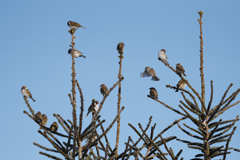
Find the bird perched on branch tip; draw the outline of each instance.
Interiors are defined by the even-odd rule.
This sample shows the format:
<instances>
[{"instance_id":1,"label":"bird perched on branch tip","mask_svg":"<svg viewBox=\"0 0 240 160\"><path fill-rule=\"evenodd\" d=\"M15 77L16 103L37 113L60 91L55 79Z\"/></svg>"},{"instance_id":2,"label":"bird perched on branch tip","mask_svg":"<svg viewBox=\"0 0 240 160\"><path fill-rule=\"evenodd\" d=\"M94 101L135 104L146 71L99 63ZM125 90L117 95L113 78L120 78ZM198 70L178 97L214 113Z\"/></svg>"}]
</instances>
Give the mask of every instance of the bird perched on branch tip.
<instances>
[{"instance_id":1,"label":"bird perched on branch tip","mask_svg":"<svg viewBox=\"0 0 240 160\"><path fill-rule=\"evenodd\" d=\"M24 97L32 99L33 102L37 101L32 97L31 91L30 93L29 89L25 86L22 86L21 88L21 92Z\"/></svg>"},{"instance_id":2,"label":"bird perched on branch tip","mask_svg":"<svg viewBox=\"0 0 240 160\"><path fill-rule=\"evenodd\" d=\"M70 28L70 30L68 31L72 36L76 31L76 30L80 28L84 28L85 30L85 27L78 23L70 20L67 22L67 24Z\"/></svg>"},{"instance_id":3,"label":"bird perched on branch tip","mask_svg":"<svg viewBox=\"0 0 240 160\"><path fill-rule=\"evenodd\" d=\"M166 50L165 49L161 49L158 54L158 60L159 60L165 63L168 63L168 58L166 54Z\"/></svg>"},{"instance_id":4,"label":"bird perched on branch tip","mask_svg":"<svg viewBox=\"0 0 240 160\"><path fill-rule=\"evenodd\" d=\"M119 53L123 53L124 45L126 45L122 42L120 42L119 44L118 42L117 49Z\"/></svg>"}]
</instances>

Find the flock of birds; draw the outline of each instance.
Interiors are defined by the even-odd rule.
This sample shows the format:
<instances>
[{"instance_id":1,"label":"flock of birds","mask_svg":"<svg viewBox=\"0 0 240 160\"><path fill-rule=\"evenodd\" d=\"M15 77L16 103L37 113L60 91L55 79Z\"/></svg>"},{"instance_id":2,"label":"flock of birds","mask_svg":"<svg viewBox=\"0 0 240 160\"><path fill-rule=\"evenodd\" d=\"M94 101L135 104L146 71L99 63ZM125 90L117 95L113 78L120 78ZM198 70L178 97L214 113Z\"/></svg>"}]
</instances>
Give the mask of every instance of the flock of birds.
<instances>
[{"instance_id":1,"label":"flock of birds","mask_svg":"<svg viewBox=\"0 0 240 160\"><path fill-rule=\"evenodd\" d=\"M46 126L48 119L46 114L42 114L39 110L33 117L36 122L42 126ZM99 107L99 102L97 100L93 99L92 98L92 102L88 109L87 116L91 113L92 113L92 117L98 111ZM31 93L27 87L26 86L22 86L21 88L21 92L25 99L26 99L30 98L34 103L36 101L33 97ZM100 87L100 92L103 96L107 96L109 90L105 84L101 84ZM50 126L50 130L54 132L56 132L58 128L58 124L55 122L53 122Z\"/></svg>"},{"instance_id":2,"label":"flock of birds","mask_svg":"<svg viewBox=\"0 0 240 160\"><path fill-rule=\"evenodd\" d=\"M39 124L40 124L41 128L46 126L48 119L46 114L43 114L39 111L34 115L33 119ZM68 21L67 24L69 27L70 28L68 32L74 37L74 33L75 33L77 29L81 28L85 28L85 27L76 22L72 21ZM93 116L98 110L99 108L99 103L97 100L93 99L92 98L92 102L88 109L87 117L91 112ZM33 97L31 93L28 88L25 85L21 87L21 92L24 98L25 99L27 100L28 98L32 100L34 102L36 101ZM68 50L68 53L72 55L74 58L83 57L81 58L86 58L86 56L80 51L72 47ZM106 96L108 93L108 88L105 84L101 84L100 87L100 93L104 96ZM56 132L58 129L58 124L55 122L54 122L51 124L49 129L54 132ZM122 50L124 44L122 43L120 43L117 49L120 50L118 49Z\"/></svg>"},{"instance_id":3,"label":"flock of birds","mask_svg":"<svg viewBox=\"0 0 240 160\"><path fill-rule=\"evenodd\" d=\"M156 74L155 70L152 68L148 66L146 66L144 70L145 71L141 73L141 77L152 77L151 79L154 81L158 81L160 80ZM168 64L168 58L165 49L161 49L159 53L158 54L158 60L162 61L164 64ZM177 63L176 66L176 72L180 77L185 76L186 76L184 67L179 63ZM180 89L184 89L186 86L186 82L182 79L180 80L179 80L176 86L176 92L180 91L178 90ZM154 99L158 99L158 94L157 90L153 87L151 87L149 92L149 96Z\"/></svg>"},{"instance_id":4,"label":"flock of birds","mask_svg":"<svg viewBox=\"0 0 240 160\"><path fill-rule=\"evenodd\" d=\"M152 68L148 66L146 66L144 72L141 73L141 77L151 77L153 81L158 81L160 80L156 74L155 70ZM47 114L43 114L39 111L33 117L36 122L42 126L46 126L48 119L46 115ZM67 24L70 28L68 32L74 37L74 33L75 33L77 29L81 28L85 28L85 27L76 22L72 21L68 21ZM93 99L92 100L91 104L88 109L87 116L91 113L92 113L92 117L98 111L99 107L99 103L97 100ZM27 99L29 98L34 102L36 101L35 100L32 95L28 88L26 86L22 86L21 90L22 94L26 100ZM68 53L72 55L75 58L81 57L86 58L86 56L84 55L78 50L71 46L71 47L68 51ZM162 48L158 54L158 59L163 62L163 63L168 64L168 58L166 54L166 50ZM177 65L176 63L176 72L180 77L182 76L186 76L185 71L183 67L179 62ZM103 96L107 96L108 92L109 92L108 88L105 84L101 84L100 87L100 92ZM154 99L158 99L158 95L157 90L153 87L150 88L149 96L153 98ZM176 89L177 93L179 89L184 89L186 85L185 81L182 78L177 84ZM50 126L50 130L54 132L56 132L58 128L58 124L54 121ZM123 52L124 43L119 43L116 49L120 52L118 53Z\"/></svg>"}]
</instances>

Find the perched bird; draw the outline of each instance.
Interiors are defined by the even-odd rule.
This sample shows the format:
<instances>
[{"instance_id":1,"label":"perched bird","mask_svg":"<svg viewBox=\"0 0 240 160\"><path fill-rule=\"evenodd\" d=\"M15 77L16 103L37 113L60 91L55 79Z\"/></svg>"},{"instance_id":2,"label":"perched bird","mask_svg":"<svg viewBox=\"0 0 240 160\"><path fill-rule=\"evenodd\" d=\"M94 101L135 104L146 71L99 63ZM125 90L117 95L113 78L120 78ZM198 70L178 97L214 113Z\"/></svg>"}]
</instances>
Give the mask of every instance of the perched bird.
<instances>
[{"instance_id":1,"label":"perched bird","mask_svg":"<svg viewBox=\"0 0 240 160\"><path fill-rule=\"evenodd\" d=\"M21 89L21 91L24 97L32 99L33 102L37 101L33 98L31 93L26 86L22 86Z\"/></svg>"},{"instance_id":2,"label":"perched bird","mask_svg":"<svg viewBox=\"0 0 240 160\"><path fill-rule=\"evenodd\" d=\"M178 92L179 89L184 89L186 87L186 83L185 80L182 79L178 81L176 88L176 92Z\"/></svg>"},{"instance_id":3,"label":"perched bird","mask_svg":"<svg viewBox=\"0 0 240 160\"><path fill-rule=\"evenodd\" d=\"M67 22L67 25L71 28L77 28L75 29L81 28L85 28L85 27L78 23L70 20Z\"/></svg>"},{"instance_id":4,"label":"perched bird","mask_svg":"<svg viewBox=\"0 0 240 160\"><path fill-rule=\"evenodd\" d=\"M123 41L122 43L121 41L119 44L118 42L117 49L119 53L123 53L124 45Z\"/></svg>"},{"instance_id":5,"label":"perched bird","mask_svg":"<svg viewBox=\"0 0 240 160\"><path fill-rule=\"evenodd\" d=\"M75 58L81 57L86 58L86 56L82 54L83 53L78 50L70 48L68 51L68 53L73 55L74 59Z\"/></svg>"},{"instance_id":6,"label":"perched bird","mask_svg":"<svg viewBox=\"0 0 240 160\"><path fill-rule=\"evenodd\" d=\"M34 115L34 119L37 123L41 124L42 122L42 117L41 119L42 115L40 111L39 111Z\"/></svg>"},{"instance_id":7,"label":"perched bird","mask_svg":"<svg viewBox=\"0 0 240 160\"><path fill-rule=\"evenodd\" d=\"M166 54L166 50L165 49L161 49L158 54L158 60L160 60L164 62L164 63L168 63L168 58Z\"/></svg>"},{"instance_id":8,"label":"perched bird","mask_svg":"<svg viewBox=\"0 0 240 160\"><path fill-rule=\"evenodd\" d=\"M182 75L186 76L185 71L185 70L181 64L179 63L177 64L176 65L176 71L179 76L183 76Z\"/></svg>"},{"instance_id":9,"label":"perched bird","mask_svg":"<svg viewBox=\"0 0 240 160\"><path fill-rule=\"evenodd\" d=\"M58 128L58 124L55 122L53 122L50 127L50 129L52 132L56 132Z\"/></svg>"},{"instance_id":10,"label":"perched bird","mask_svg":"<svg viewBox=\"0 0 240 160\"><path fill-rule=\"evenodd\" d=\"M157 91L154 87L150 87L152 88L148 88L150 89L149 94L150 97L154 99L158 99L158 95Z\"/></svg>"},{"instance_id":11,"label":"perched bird","mask_svg":"<svg viewBox=\"0 0 240 160\"><path fill-rule=\"evenodd\" d=\"M42 114L41 118L42 120L41 125L44 126L47 124L48 119L46 115L47 114Z\"/></svg>"},{"instance_id":12,"label":"perched bird","mask_svg":"<svg viewBox=\"0 0 240 160\"><path fill-rule=\"evenodd\" d=\"M70 30L68 31L72 36L78 28L85 28L85 27L78 23L70 20L67 22L67 24L70 28Z\"/></svg>"},{"instance_id":13,"label":"perched bird","mask_svg":"<svg viewBox=\"0 0 240 160\"><path fill-rule=\"evenodd\" d=\"M108 89L106 85L105 84L101 84L100 87L100 91L103 96L105 96L108 91Z\"/></svg>"},{"instance_id":14,"label":"perched bird","mask_svg":"<svg viewBox=\"0 0 240 160\"><path fill-rule=\"evenodd\" d=\"M157 81L161 80L156 76L156 73L154 69L148 66L146 66L144 72L141 73L141 77L150 77L151 75L152 79L152 80Z\"/></svg>"},{"instance_id":15,"label":"perched bird","mask_svg":"<svg viewBox=\"0 0 240 160\"><path fill-rule=\"evenodd\" d=\"M97 112L99 108L99 104L98 106L99 102L94 99L92 99L92 102L88 109L87 117L91 111L93 114Z\"/></svg>"}]
</instances>

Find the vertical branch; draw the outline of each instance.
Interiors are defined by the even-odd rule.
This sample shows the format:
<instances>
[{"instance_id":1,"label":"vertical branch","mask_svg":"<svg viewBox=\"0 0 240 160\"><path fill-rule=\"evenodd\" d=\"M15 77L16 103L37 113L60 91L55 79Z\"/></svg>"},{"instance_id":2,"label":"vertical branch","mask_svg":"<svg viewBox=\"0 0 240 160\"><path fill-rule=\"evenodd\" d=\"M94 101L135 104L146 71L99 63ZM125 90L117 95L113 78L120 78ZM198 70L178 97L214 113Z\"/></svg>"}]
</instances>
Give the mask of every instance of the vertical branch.
<instances>
[{"instance_id":1,"label":"vertical branch","mask_svg":"<svg viewBox=\"0 0 240 160\"><path fill-rule=\"evenodd\" d=\"M125 43L121 42L117 45L117 49L119 54L119 69L118 78L120 82L119 81L118 88L118 96L117 111L118 118L117 119L117 129L116 142L115 149L116 147L115 156L116 158L118 155L119 138L120 134L120 113L121 97L121 81L120 81L122 77L122 66L123 52L124 44Z\"/></svg>"},{"instance_id":2,"label":"vertical branch","mask_svg":"<svg viewBox=\"0 0 240 160\"><path fill-rule=\"evenodd\" d=\"M80 138L81 133L82 129L83 118L84 106L84 100L82 91L78 82L79 81L76 81L78 90L80 95L81 105L80 109L79 122L78 135L77 133L78 139L78 146L79 144L78 149L78 154L79 152L78 156L79 160L82 158L82 148L81 144L82 140Z\"/></svg>"},{"instance_id":3,"label":"vertical branch","mask_svg":"<svg viewBox=\"0 0 240 160\"><path fill-rule=\"evenodd\" d=\"M76 79L75 64L75 60L73 54L72 55L72 103L73 111L72 109L73 123L74 138L73 141L73 154L74 156L76 151L76 147L77 131L77 121L76 116L77 118L76 113L76 88L75 90L76 83ZM71 45L72 49L74 49L75 43L74 41L75 37L76 36L72 35ZM81 154L82 153L79 153L79 157Z\"/></svg>"},{"instance_id":4,"label":"vertical branch","mask_svg":"<svg viewBox=\"0 0 240 160\"><path fill-rule=\"evenodd\" d=\"M202 20L203 12L201 11L197 12L199 13L200 19L198 21L200 25L200 69L201 85L201 96L204 106L205 104L205 85L204 78L203 63L203 39L202 24ZM203 105L202 108L202 112L204 108L204 107Z\"/></svg>"}]
</instances>

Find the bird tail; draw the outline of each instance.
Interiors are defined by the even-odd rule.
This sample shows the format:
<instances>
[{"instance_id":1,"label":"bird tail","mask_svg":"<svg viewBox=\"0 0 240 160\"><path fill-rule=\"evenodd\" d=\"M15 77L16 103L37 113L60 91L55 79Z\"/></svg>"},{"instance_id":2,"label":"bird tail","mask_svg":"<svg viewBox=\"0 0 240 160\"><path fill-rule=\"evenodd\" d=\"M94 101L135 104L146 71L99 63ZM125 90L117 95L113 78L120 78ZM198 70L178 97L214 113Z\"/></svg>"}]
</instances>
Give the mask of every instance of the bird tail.
<instances>
[{"instance_id":1,"label":"bird tail","mask_svg":"<svg viewBox=\"0 0 240 160\"><path fill-rule=\"evenodd\" d=\"M152 80L157 81L161 80L156 76L152 76Z\"/></svg>"},{"instance_id":2,"label":"bird tail","mask_svg":"<svg viewBox=\"0 0 240 160\"><path fill-rule=\"evenodd\" d=\"M85 57L87 56L83 55L80 57L87 58Z\"/></svg>"},{"instance_id":3,"label":"bird tail","mask_svg":"<svg viewBox=\"0 0 240 160\"><path fill-rule=\"evenodd\" d=\"M178 86L176 89L176 92L180 91L179 90Z\"/></svg>"},{"instance_id":4,"label":"bird tail","mask_svg":"<svg viewBox=\"0 0 240 160\"><path fill-rule=\"evenodd\" d=\"M36 100L32 97L30 97L34 103Z\"/></svg>"},{"instance_id":5,"label":"bird tail","mask_svg":"<svg viewBox=\"0 0 240 160\"><path fill-rule=\"evenodd\" d=\"M88 111L87 115L85 116L88 116L91 111Z\"/></svg>"},{"instance_id":6,"label":"bird tail","mask_svg":"<svg viewBox=\"0 0 240 160\"><path fill-rule=\"evenodd\" d=\"M176 92L180 91L179 90L179 87L181 86L177 85L176 88Z\"/></svg>"}]
</instances>

